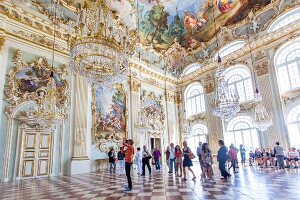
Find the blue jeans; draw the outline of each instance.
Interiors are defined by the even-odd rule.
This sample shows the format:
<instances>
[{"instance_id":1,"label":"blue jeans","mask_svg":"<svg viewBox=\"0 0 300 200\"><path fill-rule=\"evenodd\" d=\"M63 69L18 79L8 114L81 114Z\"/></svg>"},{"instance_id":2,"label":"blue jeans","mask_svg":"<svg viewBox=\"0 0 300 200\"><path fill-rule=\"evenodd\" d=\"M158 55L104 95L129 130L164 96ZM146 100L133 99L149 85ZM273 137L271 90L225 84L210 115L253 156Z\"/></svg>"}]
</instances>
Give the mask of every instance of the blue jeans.
<instances>
[{"instance_id":1,"label":"blue jeans","mask_svg":"<svg viewBox=\"0 0 300 200\"><path fill-rule=\"evenodd\" d=\"M156 170L160 170L160 160L158 158L156 161L155 159L155 164Z\"/></svg>"},{"instance_id":2,"label":"blue jeans","mask_svg":"<svg viewBox=\"0 0 300 200\"><path fill-rule=\"evenodd\" d=\"M109 168L110 172L111 173L116 173L116 164L117 163L113 162L108 163L110 164L110 170Z\"/></svg>"},{"instance_id":3,"label":"blue jeans","mask_svg":"<svg viewBox=\"0 0 300 200\"><path fill-rule=\"evenodd\" d=\"M171 159L170 157L170 165L169 172L172 173L173 173L173 165L174 167L175 172L176 170L175 158L173 159Z\"/></svg>"},{"instance_id":4,"label":"blue jeans","mask_svg":"<svg viewBox=\"0 0 300 200\"><path fill-rule=\"evenodd\" d=\"M278 164L276 165L280 166L278 167L284 169L284 156L282 155L276 155L277 161Z\"/></svg>"},{"instance_id":5,"label":"blue jeans","mask_svg":"<svg viewBox=\"0 0 300 200\"><path fill-rule=\"evenodd\" d=\"M246 154L245 153L241 153L241 157L242 163L245 163L246 159Z\"/></svg>"}]
</instances>

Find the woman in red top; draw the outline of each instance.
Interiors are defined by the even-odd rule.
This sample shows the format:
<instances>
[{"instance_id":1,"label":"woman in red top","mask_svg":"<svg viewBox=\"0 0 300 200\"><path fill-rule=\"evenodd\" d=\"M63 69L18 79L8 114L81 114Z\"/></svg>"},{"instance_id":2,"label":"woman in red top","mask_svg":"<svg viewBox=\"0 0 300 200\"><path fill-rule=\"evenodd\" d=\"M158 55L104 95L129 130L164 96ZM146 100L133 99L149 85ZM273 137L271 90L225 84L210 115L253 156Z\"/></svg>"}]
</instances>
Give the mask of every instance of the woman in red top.
<instances>
[{"instance_id":1,"label":"woman in red top","mask_svg":"<svg viewBox=\"0 0 300 200\"><path fill-rule=\"evenodd\" d=\"M132 189L132 183L131 176L130 172L132 163L133 163L134 151L133 143L134 143L132 139L127 139L129 140L124 139L123 142L123 146L127 147L126 148L125 153L125 169L126 175L128 182L128 187L125 188L125 191L131 191Z\"/></svg>"},{"instance_id":2,"label":"woman in red top","mask_svg":"<svg viewBox=\"0 0 300 200\"><path fill-rule=\"evenodd\" d=\"M237 173L236 169L237 161L237 153L234 147L235 146L230 146L230 149L228 153L229 153L230 157L231 165L228 169L229 171L232 166L233 168L233 172L236 173Z\"/></svg>"},{"instance_id":3,"label":"woman in red top","mask_svg":"<svg viewBox=\"0 0 300 200\"><path fill-rule=\"evenodd\" d=\"M175 148L175 162L176 166L175 171L176 169L175 173L177 177L178 176L181 177L182 175L182 159L183 155L181 149L179 145L178 144ZM180 168L180 174L179 176L178 172Z\"/></svg>"}]
</instances>

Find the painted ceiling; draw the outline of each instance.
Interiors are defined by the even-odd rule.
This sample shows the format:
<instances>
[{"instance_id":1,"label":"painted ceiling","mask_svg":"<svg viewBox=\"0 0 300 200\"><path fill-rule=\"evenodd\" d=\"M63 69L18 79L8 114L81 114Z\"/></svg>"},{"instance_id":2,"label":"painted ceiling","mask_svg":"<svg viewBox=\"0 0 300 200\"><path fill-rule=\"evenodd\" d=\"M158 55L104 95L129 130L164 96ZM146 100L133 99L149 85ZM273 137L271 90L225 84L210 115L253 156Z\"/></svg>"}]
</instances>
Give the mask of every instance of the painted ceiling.
<instances>
[{"instance_id":1,"label":"painted ceiling","mask_svg":"<svg viewBox=\"0 0 300 200\"><path fill-rule=\"evenodd\" d=\"M214 36L219 27L231 25L237 23L246 18L249 12L253 9L259 9L269 4L272 0L191 0L138 0L137 4L137 8L139 12L139 33L141 38L141 42L145 45L153 44L154 48L157 50L167 49L174 43L175 37L182 47L195 49L199 46L201 42L207 42Z\"/></svg>"}]
</instances>

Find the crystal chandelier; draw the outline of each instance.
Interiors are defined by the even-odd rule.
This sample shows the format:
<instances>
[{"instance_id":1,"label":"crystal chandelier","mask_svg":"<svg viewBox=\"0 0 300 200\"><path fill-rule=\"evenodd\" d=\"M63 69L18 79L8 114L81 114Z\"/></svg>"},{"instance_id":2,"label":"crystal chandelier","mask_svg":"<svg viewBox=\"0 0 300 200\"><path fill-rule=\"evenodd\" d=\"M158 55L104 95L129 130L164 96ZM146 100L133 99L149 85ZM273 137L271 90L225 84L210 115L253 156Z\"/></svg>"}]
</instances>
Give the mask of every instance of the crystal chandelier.
<instances>
[{"instance_id":1,"label":"crystal chandelier","mask_svg":"<svg viewBox=\"0 0 300 200\"><path fill-rule=\"evenodd\" d=\"M41 91L39 95L39 99L37 103L37 107L34 112L34 116L39 123L40 124L44 126L49 126L61 124L63 119L65 118L64 110L57 105L58 102L56 96L57 95L56 84L53 76L53 72L51 71L50 77L48 81L47 86L45 91Z\"/></svg>"},{"instance_id":2,"label":"crystal chandelier","mask_svg":"<svg viewBox=\"0 0 300 200\"><path fill-rule=\"evenodd\" d=\"M185 120L183 121L182 134L187 135L189 135L191 133L191 129L190 125L187 120Z\"/></svg>"},{"instance_id":3,"label":"crystal chandelier","mask_svg":"<svg viewBox=\"0 0 300 200\"><path fill-rule=\"evenodd\" d=\"M53 40L52 53L52 62L49 80L48 79L47 85L45 90L41 90L39 93L39 98L37 101L37 106L34 111L34 116L40 125L47 126L51 126L61 124L63 119L65 118L64 110L63 109L59 107L57 99L57 90L55 81L54 76L54 66L55 46L56 36L54 30ZM56 21L57 13L57 3L54 2L54 13L53 26L55 31L56 24L58 22Z\"/></svg>"},{"instance_id":4,"label":"crystal chandelier","mask_svg":"<svg viewBox=\"0 0 300 200\"><path fill-rule=\"evenodd\" d=\"M262 102L262 99L258 90L259 89L256 89L255 98L256 103L255 108L255 115L254 120L253 122L255 127L261 131L266 131L268 127L272 126L273 124L272 120L272 116L268 113L264 106Z\"/></svg>"},{"instance_id":5,"label":"crystal chandelier","mask_svg":"<svg viewBox=\"0 0 300 200\"><path fill-rule=\"evenodd\" d=\"M131 30L131 31L121 23L116 12L110 10L110 9L106 4L105 0L95 0L93 1L89 0L84 3L83 7L79 7L78 10L77 22L75 28L75 34L72 35L69 42L70 46L70 67L75 73L86 78L88 82L94 84L100 88L105 89L111 88L114 84L122 82L127 77L128 71L128 61L127 57L132 51L134 47L136 35L135 31Z\"/></svg>"},{"instance_id":6,"label":"crystal chandelier","mask_svg":"<svg viewBox=\"0 0 300 200\"><path fill-rule=\"evenodd\" d=\"M228 86L228 83L225 77L225 72L224 67L221 63L221 59L219 55L218 56L218 61L219 65L218 68L216 72L217 81L217 85L214 96L212 97L211 104L213 108L213 112L212 112L215 116L219 117L223 120L227 121L229 120L240 111L239 96L236 89L234 88L230 89Z\"/></svg>"}]
</instances>

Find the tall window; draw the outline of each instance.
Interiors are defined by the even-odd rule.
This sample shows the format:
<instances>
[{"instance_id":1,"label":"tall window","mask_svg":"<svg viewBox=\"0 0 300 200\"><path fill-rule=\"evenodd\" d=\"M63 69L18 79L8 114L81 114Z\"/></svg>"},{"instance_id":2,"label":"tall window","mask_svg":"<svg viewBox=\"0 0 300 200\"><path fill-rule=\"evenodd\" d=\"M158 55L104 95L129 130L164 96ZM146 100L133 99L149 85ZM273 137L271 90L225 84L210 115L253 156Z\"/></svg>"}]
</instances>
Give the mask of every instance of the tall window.
<instances>
[{"instance_id":1,"label":"tall window","mask_svg":"<svg viewBox=\"0 0 300 200\"><path fill-rule=\"evenodd\" d=\"M289 138L291 146L300 148L300 105L297 106L289 112L287 119L288 127Z\"/></svg>"},{"instance_id":2,"label":"tall window","mask_svg":"<svg viewBox=\"0 0 300 200\"><path fill-rule=\"evenodd\" d=\"M201 65L197 63L195 63L193 64L188 66L183 70L182 75L184 75L182 76L187 75L201 68Z\"/></svg>"},{"instance_id":3,"label":"tall window","mask_svg":"<svg viewBox=\"0 0 300 200\"><path fill-rule=\"evenodd\" d=\"M192 83L186 90L185 95L186 111L187 117L198 114L204 112L205 112L205 105L203 88L201 84L199 83Z\"/></svg>"},{"instance_id":4,"label":"tall window","mask_svg":"<svg viewBox=\"0 0 300 200\"><path fill-rule=\"evenodd\" d=\"M240 98L240 102L243 102L248 101L254 99L254 93L251 76L249 69L247 67L240 65L229 68L229 69L226 70L225 78L227 79L228 83L229 89L236 89L238 93Z\"/></svg>"},{"instance_id":5,"label":"tall window","mask_svg":"<svg viewBox=\"0 0 300 200\"><path fill-rule=\"evenodd\" d=\"M253 124L253 119L249 116L237 116L229 121L227 127L226 131L224 134L224 138L226 145L234 144L238 149L241 144L243 144L244 145L247 151L254 150L260 146L257 131Z\"/></svg>"},{"instance_id":6,"label":"tall window","mask_svg":"<svg viewBox=\"0 0 300 200\"><path fill-rule=\"evenodd\" d=\"M207 142L207 131L208 133L206 126L202 124L197 124L192 127L191 135L188 139L188 145L194 153L196 150L200 141L203 142Z\"/></svg>"},{"instance_id":7,"label":"tall window","mask_svg":"<svg viewBox=\"0 0 300 200\"><path fill-rule=\"evenodd\" d=\"M300 38L297 38L294 42L289 42L279 49L275 56L275 65L277 70L277 74L279 87L281 93L298 88L300 87Z\"/></svg>"},{"instance_id":8,"label":"tall window","mask_svg":"<svg viewBox=\"0 0 300 200\"><path fill-rule=\"evenodd\" d=\"M300 9L299 7L295 9L294 9L287 13L283 15L274 21L269 28L268 32L273 32L287 25L289 25L295 22L300 19Z\"/></svg>"},{"instance_id":9,"label":"tall window","mask_svg":"<svg viewBox=\"0 0 300 200\"><path fill-rule=\"evenodd\" d=\"M227 45L226 45L218 51L219 52L215 55L215 59L216 61L218 57L218 53L219 54L221 58L222 58L240 49L246 45L245 41L236 41L231 43Z\"/></svg>"}]
</instances>

